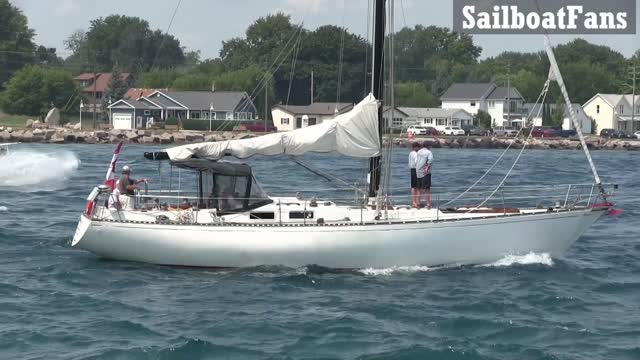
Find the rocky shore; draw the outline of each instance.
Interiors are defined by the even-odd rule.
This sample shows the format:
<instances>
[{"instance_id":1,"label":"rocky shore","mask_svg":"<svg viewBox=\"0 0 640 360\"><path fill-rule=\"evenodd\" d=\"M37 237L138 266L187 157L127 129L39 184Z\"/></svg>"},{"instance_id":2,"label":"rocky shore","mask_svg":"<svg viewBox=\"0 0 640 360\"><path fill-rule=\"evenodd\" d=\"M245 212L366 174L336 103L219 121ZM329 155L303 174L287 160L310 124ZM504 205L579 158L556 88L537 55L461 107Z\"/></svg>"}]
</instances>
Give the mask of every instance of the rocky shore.
<instances>
[{"instance_id":1,"label":"rocky shore","mask_svg":"<svg viewBox=\"0 0 640 360\"><path fill-rule=\"evenodd\" d=\"M160 144L164 145L219 141L248 138L262 135L249 132L212 132L153 130L136 130L82 131L72 128L37 128L16 130L9 128L0 128L0 142L42 143L61 144L77 143L96 144L111 144L121 142L132 144ZM520 149L527 142L527 147L533 149L552 149L565 150L580 149L580 142L576 139L545 139L537 138L526 140L522 138L516 139L489 137L442 137L417 138L412 140L402 137L386 137L384 142L390 142L399 147L409 147L412 141L430 141L434 148L449 148L456 149L461 148L504 149L513 141L512 149ZM640 140L628 139L609 139L597 137L587 137L587 146L593 150L640 150Z\"/></svg>"}]
</instances>

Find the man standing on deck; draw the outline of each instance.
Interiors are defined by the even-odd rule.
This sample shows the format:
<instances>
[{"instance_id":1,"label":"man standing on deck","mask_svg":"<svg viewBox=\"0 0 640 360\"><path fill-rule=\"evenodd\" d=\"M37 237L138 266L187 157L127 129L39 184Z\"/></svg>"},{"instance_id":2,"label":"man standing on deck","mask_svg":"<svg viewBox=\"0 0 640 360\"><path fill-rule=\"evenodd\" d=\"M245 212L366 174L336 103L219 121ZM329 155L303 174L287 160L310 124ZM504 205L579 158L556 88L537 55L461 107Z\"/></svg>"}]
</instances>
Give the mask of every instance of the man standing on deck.
<instances>
[{"instance_id":1,"label":"man standing on deck","mask_svg":"<svg viewBox=\"0 0 640 360\"><path fill-rule=\"evenodd\" d=\"M412 150L409 155L408 164L410 169L411 193L411 207L418 209L419 207L420 195L418 187L417 174L416 166L418 160L418 156L417 154L421 147L419 143L415 142L412 145Z\"/></svg>"},{"instance_id":2,"label":"man standing on deck","mask_svg":"<svg viewBox=\"0 0 640 360\"><path fill-rule=\"evenodd\" d=\"M431 151L431 146L430 142L424 142L422 148L417 153L416 169L418 190L419 191L417 203L418 207L420 206L422 196L424 193L427 209L431 209L430 189L431 187L431 171L433 160L433 155Z\"/></svg>"},{"instance_id":3,"label":"man standing on deck","mask_svg":"<svg viewBox=\"0 0 640 360\"><path fill-rule=\"evenodd\" d=\"M126 165L122 168L122 174L120 178L116 184L116 189L119 193L118 198L121 207L126 210L133 210L133 202L131 196L135 195L135 190L138 190L139 188L138 184L142 183L146 183L149 181L146 179L135 180L131 178L131 168Z\"/></svg>"}]
</instances>

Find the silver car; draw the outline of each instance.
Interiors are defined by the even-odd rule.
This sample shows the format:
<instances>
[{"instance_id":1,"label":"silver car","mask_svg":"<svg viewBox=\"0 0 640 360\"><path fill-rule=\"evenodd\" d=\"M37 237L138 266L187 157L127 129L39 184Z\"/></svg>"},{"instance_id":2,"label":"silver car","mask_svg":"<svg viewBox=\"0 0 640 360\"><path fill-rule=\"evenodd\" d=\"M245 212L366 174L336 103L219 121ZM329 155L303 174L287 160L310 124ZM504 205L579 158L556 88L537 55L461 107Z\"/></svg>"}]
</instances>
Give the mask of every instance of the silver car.
<instances>
[{"instance_id":1,"label":"silver car","mask_svg":"<svg viewBox=\"0 0 640 360\"><path fill-rule=\"evenodd\" d=\"M519 132L516 128L512 127L499 126L493 128L493 135L496 136L516 136Z\"/></svg>"}]
</instances>

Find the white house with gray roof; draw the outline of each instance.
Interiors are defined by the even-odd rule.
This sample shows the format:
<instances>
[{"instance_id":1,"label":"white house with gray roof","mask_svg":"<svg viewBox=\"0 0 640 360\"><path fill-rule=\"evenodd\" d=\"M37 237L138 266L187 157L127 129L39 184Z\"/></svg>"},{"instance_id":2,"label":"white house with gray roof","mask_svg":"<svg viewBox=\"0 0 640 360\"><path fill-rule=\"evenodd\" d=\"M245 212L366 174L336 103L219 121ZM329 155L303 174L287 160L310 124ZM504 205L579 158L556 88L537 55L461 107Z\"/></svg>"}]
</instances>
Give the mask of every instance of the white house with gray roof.
<instances>
[{"instance_id":1,"label":"white house with gray roof","mask_svg":"<svg viewBox=\"0 0 640 360\"><path fill-rule=\"evenodd\" d=\"M521 122L523 112L524 98L515 87L499 87L493 83L454 83L440 98L442 103L441 107L444 109L461 109L475 116L481 110L487 113L491 116L493 126L503 126L516 125ZM506 106L510 102L510 109Z\"/></svg>"},{"instance_id":2,"label":"white house with gray roof","mask_svg":"<svg viewBox=\"0 0 640 360\"><path fill-rule=\"evenodd\" d=\"M122 99L110 105L112 124L115 129L145 128L154 122L163 121L170 118L221 121L251 121L255 119L257 111L254 103L246 92L230 91L162 91L158 90L146 96L141 97L135 100L131 99Z\"/></svg>"},{"instance_id":3,"label":"white house with gray roof","mask_svg":"<svg viewBox=\"0 0 640 360\"><path fill-rule=\"evenodd\" d=\"M470 113L463 109L422 108L414 107L396 107L390 122L389 121L392 113L390 107L384 110L383 117L388 125L390 123L392 128L399 128L404 129L413 125L421 125L433 127L440 131L449 126L459 126L472 125L474 117Z\"/></svg>"},{"instance_id":4,"label":"white house with gray roof","mask_svg":"<svg viewBox=\"0 0 640 360\"><path fill-rule=\"evenodd\" d=\"M636 95L634 100L633 95L611 94L602 94L598 93L583 105L585 113L594 120L597 125L597 131L599 132L604 129L613 129L628 132L634 132L640 130L640 95ZM633 105L635 99L635 104Z\"/></svg>"},{"instance_id":5,"label":"white house with gray roof","mask_svg":"<svg viewBox=\"0 0 640 360\"><path fill-rule=\"evenodd\" d=\"M317 125L326 121L333 120L336 116L349 111L354 107L354 103L334 103L316 102L309 105L287 105L279 104L272 107L271 111L274 124L279 131L288 131L309 126Z\"/></svg>"}]
</instances>

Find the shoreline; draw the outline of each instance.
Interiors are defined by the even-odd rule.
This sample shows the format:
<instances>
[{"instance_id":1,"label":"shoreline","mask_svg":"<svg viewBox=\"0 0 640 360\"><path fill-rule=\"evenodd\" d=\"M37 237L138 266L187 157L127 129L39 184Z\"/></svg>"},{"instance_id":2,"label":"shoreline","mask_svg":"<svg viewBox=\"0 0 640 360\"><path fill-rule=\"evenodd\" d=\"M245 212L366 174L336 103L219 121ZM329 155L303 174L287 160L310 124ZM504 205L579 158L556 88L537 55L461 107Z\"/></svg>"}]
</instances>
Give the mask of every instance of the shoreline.
<instances>
[{"instance_id":1,"label":"shoreline","mask_svg":"<svg viewBox=\"0 0 640 360\"><path fill-rule=\"evenodd\" d=\"M178 145L194 143L223 141L228 140L249 138L264 135L260 133L253 133L245 131L208 132L178 130L174 131L164 130L111 130L83 131L67 128L22 129L0 128L0 142L40 143L57 144L113 144L121 142L128 144L141 144ZM503 138L484 136L457 136L419 137L411 140L401 136L385 136L383 141L387 144L391 143L395 146L402 147L409 147L412 142L430 141L434 148L466 149L506 149L512 141L512 149L521 149L526 142L528 148L542 150L572 150L581 149L579 140L575 138L533 138L527 140L523 138ZM590 150L615 150L640 151L640 140L632 139L612 139L588 136L586 142Z\"/></svg>"}]
</instances>

